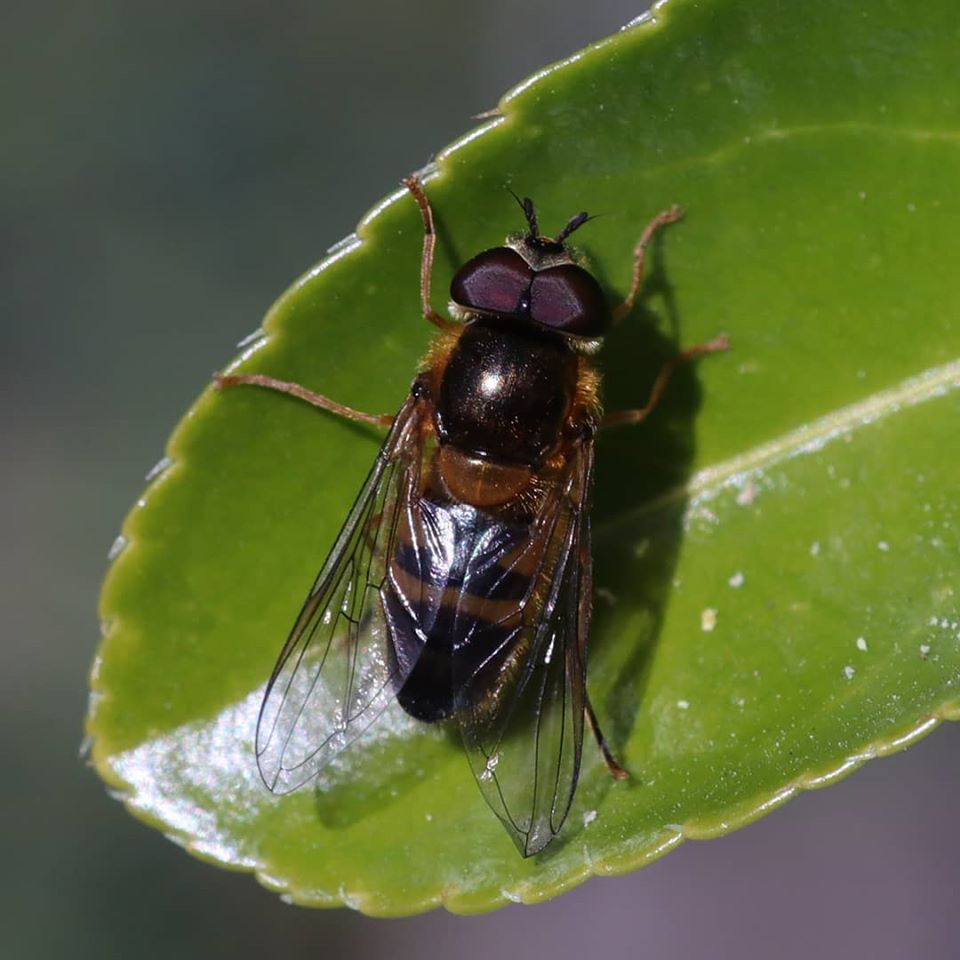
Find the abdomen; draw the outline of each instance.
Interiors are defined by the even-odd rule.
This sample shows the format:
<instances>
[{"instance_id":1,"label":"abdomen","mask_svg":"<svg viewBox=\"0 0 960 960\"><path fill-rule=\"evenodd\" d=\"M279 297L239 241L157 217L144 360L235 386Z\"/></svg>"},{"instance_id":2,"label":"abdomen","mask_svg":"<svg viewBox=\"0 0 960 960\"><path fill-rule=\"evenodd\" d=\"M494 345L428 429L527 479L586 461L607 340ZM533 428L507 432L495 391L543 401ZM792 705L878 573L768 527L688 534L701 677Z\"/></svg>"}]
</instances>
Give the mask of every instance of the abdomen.
<instances>
[{"instance_id":1,"label":"abdomen","mask_svg":"<svg viewBox=\"0 0 960 960\"><path fill-rule=\"evenodd\" d=\"M526 567L529 527L526 523L509 522L468 504L440 503L425 497L414 502L401 520L381 597L399 680L396 698L407 713L426 722L440 721L467 707L484 693L503 667L504 659L515 654L524 606L531 589L531 572Z\"/></svg>"}]
</instances>

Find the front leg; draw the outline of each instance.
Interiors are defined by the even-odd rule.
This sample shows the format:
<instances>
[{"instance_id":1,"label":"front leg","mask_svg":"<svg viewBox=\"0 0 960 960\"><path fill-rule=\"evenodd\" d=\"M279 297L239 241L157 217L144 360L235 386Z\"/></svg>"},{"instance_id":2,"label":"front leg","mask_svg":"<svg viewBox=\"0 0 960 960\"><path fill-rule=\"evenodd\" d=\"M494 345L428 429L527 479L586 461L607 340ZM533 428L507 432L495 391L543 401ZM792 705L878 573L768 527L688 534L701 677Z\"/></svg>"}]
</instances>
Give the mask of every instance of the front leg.
<instances>
[{"instance_id":1,"label":"front leg","mask_svg":"<svg viewBox=\"0 0 960 960\"><path fill-rule=\"evenodd\" d=\"M417 203L421 213L424 229L424 236L421 263L420 291L422 312L425 319L442 329L447 330L458 326L434 310L431 305L431 287L436 237L432 209L417 175L411 175L402 181Z\"/></svg>"},{"instance_id":2,"label":"front leg","mask_svg":"<svg viewBox=\"0 0 960 960\"><path fill-rule=\"evenodd\" d=\"M644 266L646 250L654 236L662 227L675 222L682 218L683 214L679 206L675 205L668 210L663 211L647 224L634 250L634 265L630 289L624 301L613 310L613 319L616 323L629 313L632 309L644 275Z\"/></svg>"}]
</instances>

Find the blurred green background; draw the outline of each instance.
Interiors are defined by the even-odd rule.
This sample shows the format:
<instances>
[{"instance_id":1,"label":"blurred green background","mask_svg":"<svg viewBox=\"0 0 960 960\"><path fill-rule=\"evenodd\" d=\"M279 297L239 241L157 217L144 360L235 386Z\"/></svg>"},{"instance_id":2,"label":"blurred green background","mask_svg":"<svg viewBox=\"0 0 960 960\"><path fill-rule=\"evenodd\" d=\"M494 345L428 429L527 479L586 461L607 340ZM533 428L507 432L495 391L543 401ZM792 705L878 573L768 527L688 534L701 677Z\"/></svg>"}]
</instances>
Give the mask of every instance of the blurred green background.
<instances>
[{"instance_id":1,"label":"blurred green background","mask_svg":"<svg viewBox=\"0 0 960 960\"><path fill-rule=\"evenodd\" d=\"M95 0L84 5L7 3L0 18L0 98L3 104L3 176L0 185L0 357L6 455L0 477L4 540L0 589L6 625L0 687L4 867L0 899L0 955L12 957L258 957L281 951L329 957L495 956L521 950L563 959L601 950L658 957L956 956L958 924L954 918L960 842L954 799L960 786L960 730L948 727L904 754L874 763L835 788L802 797L753 827L710 844L691 843L635 876L591 882L551 904L465 919L440 913L399 921L375 921L346 911L312 912L288 907L249 878L203 865L127 815L79 758L86 675L97 640L96 598L110 542L176 420L283 288L353 227L361 214L530 72L616 29L642 12L643 0L588 5L570 0L305 3L223 2L148 4Z\"/></svg>"}]
</instances>

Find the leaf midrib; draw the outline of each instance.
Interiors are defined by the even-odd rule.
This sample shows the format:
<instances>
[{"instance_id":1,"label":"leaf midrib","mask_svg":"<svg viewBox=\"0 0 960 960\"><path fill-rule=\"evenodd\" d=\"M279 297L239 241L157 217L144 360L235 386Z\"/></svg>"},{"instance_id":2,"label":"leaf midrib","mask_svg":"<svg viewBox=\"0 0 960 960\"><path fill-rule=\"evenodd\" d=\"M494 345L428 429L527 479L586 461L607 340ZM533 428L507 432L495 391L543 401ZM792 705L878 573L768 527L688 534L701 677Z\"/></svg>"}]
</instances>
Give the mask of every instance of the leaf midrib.
<instances>
[{"instance_id":1,"label":"leaf midrib","mask_svg":"<svg viewBox=\"0 0 960 960\"><path fill-rule=\"evenodd\" d=\"M928 401L941 398L953 390L960 388L960 357L945 364L927 369L892 386L786 432L775 438L697 472L687 484L671 488L653 500L612 517L595 527L595 538L599 539L621 531L624 524L680 500L689 500L692 506L710 501L727 488L743 486L748 474L755 474L797 456L821 450L830 443L889 416Z\"/></svg>"}]
</instances>

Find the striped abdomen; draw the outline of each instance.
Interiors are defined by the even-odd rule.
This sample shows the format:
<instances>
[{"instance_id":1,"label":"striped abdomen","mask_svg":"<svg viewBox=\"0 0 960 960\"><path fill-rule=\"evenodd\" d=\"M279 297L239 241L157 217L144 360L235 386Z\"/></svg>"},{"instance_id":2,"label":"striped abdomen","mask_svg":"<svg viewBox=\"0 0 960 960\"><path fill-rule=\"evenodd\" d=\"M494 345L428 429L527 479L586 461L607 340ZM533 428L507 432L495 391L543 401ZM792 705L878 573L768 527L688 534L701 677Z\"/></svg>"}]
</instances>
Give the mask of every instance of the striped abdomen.
<instances>
[{"instance_id":1,"label":"striped abdomen","mask_svg":"<svg viewBox=\"0 0 960 960\"><path fill-rule=\"evenodd\" d=\"M381 594L392 654L398 668L397 699L408 714L428 722L441 720L472 704L491 691L519 653L524 608L532 590L529 524L511 522L465 503L443 503L419 497L401 517Z\"/></svg>"}]
</instances>

